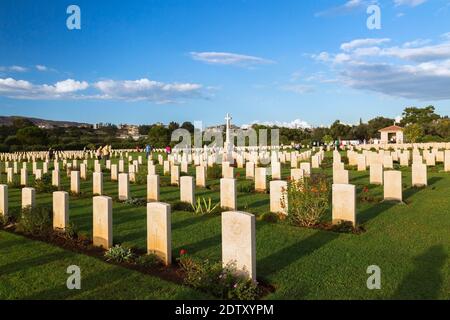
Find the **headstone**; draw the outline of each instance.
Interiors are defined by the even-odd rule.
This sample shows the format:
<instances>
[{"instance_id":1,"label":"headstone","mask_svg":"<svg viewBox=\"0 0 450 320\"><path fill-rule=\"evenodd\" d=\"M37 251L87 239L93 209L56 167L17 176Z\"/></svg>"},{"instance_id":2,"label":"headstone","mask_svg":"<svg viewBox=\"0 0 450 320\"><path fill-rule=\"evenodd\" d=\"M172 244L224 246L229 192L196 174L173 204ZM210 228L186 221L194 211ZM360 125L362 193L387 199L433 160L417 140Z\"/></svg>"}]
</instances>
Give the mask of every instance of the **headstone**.
<instances>
[{"instance_id":1,"label":"headstone","mask_svg":"<svg viewBox=\"0 0 450 320\"><path fill-rule=\"evenodd\" d=\"M93 194L96 195L103 195L103 173L101 172L94 172L93 175Z\"/></svg>"},{"instance_id":2,"label":"headstone","mask_svg":"<svg viewBox=\"0 0 450 320\"><path fill-rule=\"evenodd\" d=\"M401 171L385 171L384 174L384 200L391 201L402 201L402 180Z\"/></svg>"},{"instance_id":3,"label":"headstone","mask_svg":"<svg viewBox=\"0 0 450 320\"><path fill-rule=\"evenodd\" d=\"M35 190L34 188L26 187L24 188L22 188L22 208L26 208L29 207L33 208L35 205Z\"/></svg>"},{"instance_id":4,"label":"headstone","mask_svg":"<svg viewBox=\"0 0 450 320\"><path fill-rule=\"evenodd\" d=\"M354 185L346 184L332 184L332 216L333 224L337 224L344 221L347 222L351 222L354 227L356 224L356 194Z\"/></svg>"},{"instance_id":5,"label":"headstone","mask_svg":"<svg viewBox=\"0 0 450 320\"><path fill-rule=\"evenodd\" d=\"M256 168L255 171L255 191L260 192L266 192L267 188L266 173L266 168Z\"/></svg>"},{"instance_id":6,"label":"headstone","mask_svg":"<svg viewBox=\"0 0 450 320\"><path fill-rule=\"evenodd\" d=\"M94 196L93 199L93 245L96 246L103 247L104 249L108 249L112 247L113 243L112 226L112 198L105 196Z\"/></svg>"},{"instance_id":7,"label":"headstone","mask_svg":"<svg viewBox=\"0 0 450 320\"><path fill-rule=\"evenodd\" d=\"M221 208L233 210L236 210L237 206L236 193L236 179L223 178L221 179L220 180L220 198Z\"/></svg>"},{"instance_id":8,"label":"headstone","mask_svg":"<svg viewBox=\"0 0 450 320\"><path fill-rule=\"evenodd\" d=\"M147 252L150 254L154 254L161 258L164 262L167 265L171 264L172 257L171 256L171 209L169 204L158 202L147 203Z\"/></svg>"},{"instance_id":9,"label":"headstone","mask_svg":"<svg viewBox=\"0 0 450 320\"><path fill-rule=\"evenodd\" d=\"M129 178L127 173L120 173L119 176L119 181L118 185L119 191L118 196L119 200L124 201L129 199Z\"/></svg>"},{"instance_id":10,"label":"headstone","mask_svg":"<svg viewBox=\"0 0 450 320\"><path fill-rule=\"evenodd\" d=\"M288 213L288 206L287 191L288 185L286 181L277 180L279 181L270 181L270 211L273 213L281 213L287 215Z\"/></svg>"},{"instance_id":11,"label":"headstone","mask_svg":"<svg viewBox=\"0 0 450 320\"><path fill-rule=\"evenodd\" d=\"M27 169L22 168L21 171L21 183L20 181L21 186L27 186L28 184L28 176Z\"/></svg>"},{"instance_id":12,"label":"headstone","mask_svg":"<svg viewBox=\"0 0 450 320\"><path fill-rule=\"evenodd\" d=\"M333 184L348 184L349 182L349 175L348 170L333 170Z\"/></svg>"},{"instance_id":13,"label":"headstone","mask_svg":"<svg viewBox=\"0 0 450 320\"><path fill-rule=\"evenodd\" d=\"M292 181L299 181L303 180L304 174L304 170L302 169L291 169L291 177Z\"/></svg>"},{"instance_id":14,"label":"headstone","mask_svg":"<svg viewBox=\"0 0 450 320\"><path fill-rule=\"evenodd\" d=\"M118 179L118 168L116 164L111 164L111 180L113 181L117 181Z\"/></svg>"},{"instance_id":15,"label":"headstone","mask_svg":"<svg viewBox=\"0 0 450 320\"><path fill-rule=\"evenodd\" d=\"M428 185L427 176L427 166L424 164L417 163L412 165L412 186L415 187L421 187L426 186Z\"/></svg>"},{"instance_id":16,"label":"headstone","mask_svg":"<svg viewBox=\"0 0 450 320\"><path fill-rule=\"evenodd\" d=\"M383 165L379 163L374 163L370 165L370 184L382 185L383 183Z\"/></svg>"},{"instance_id":17,"label":"headstone","mask_svg":"<svg viewBox=\"0 0 450 320\"><path fill-rule=\"evenodd\" d=\"M3 184L1 185L0 186L0 216L6 217L7 215L8 217L8 186Z\"/></svg>"},{"instance_id":18,"label":"headstone","mask_svg":"<svg viewBox=\"0 0 450 320\"><path fill-rule=\"evenodd\" d=\"M184 176L180 178L180 201L192 204L194 204L195 200L195 192L194 181L193 177L189 176Z\"/></svg>"},{"instance_id":19,"label":"headstone","mask_svg":"<svg viewBox=\"0 0 450 320\"><path fill-rule=\"evenodd\" d=\"M300 164L300 169L304 170L303 171L304 176L305 176L309 177L311 174L311 164L308 162L303 162L301 163Z\"/></svg>"},{"instance_id":20,"label":"headstone","mask_svg":"<svg viewBox=\"0 0 450 320\"><path fill-rule=\"evenodd\" d=\"M171 185L179 185L180 175L180 167L176 165L172 165L174 166L171 166Z\"/></svg>"},{"instance_id":21,"label":"headstone","mask_svg":"<svg viewBox=\"0 0 450 320\"><path fill-rule=\"evenodd\" d=\"M80 192L80 175L79 171L71 171L71 184L70 191L75 194L79 194Z\"/></svg>"},{"instance_id":22,"label":"headstone","mask_svg":"<svg viewBox=\"0 0 450 320\"><path fill-rule=\"evenodd\" d=\"M147 175L147 201L151 202L152 201L159 201L160 191L160 179L159 175Z\"/></svg>"},{"instance_id":23,"label":"headstone","mask_svg":"<svg viewBox=\"0 0 450 320\"><path fill-rule=\"evenodd\" d=\"M60 172L56 170L53 170L52 173L52 186L59 188L60 184Z\"/></svg>"},{"instance_id":24,"label":"headstone","mask_svg":"<svg viewBox=\"0 0 450 320\"><path fill-rule=\"evenodd\" d=\"M222 212L222 262L224 266L231 264L235 266L239 275L246 276L256 282L256 257L255 216L249 213L234 211Z\"/></svg>"},{"instance_id":25,"label":"headstone","mask_svg":"<svg viewBox=\"0 0 450 320\"><path fill-rule=\"evenodd\" d=\"M67 192L63 191L57 191L53 193L53 229L57 230L58 229L65 230L68 224L69 214L69 196Z\"/></svg>"},{"instance_id":26,"label":"headstone","mask_svg":"<svg viewBox=\"0 0 450 320\"><path fill-rule=\"evenodd\" d=\"M246 179L254 179L255 169L254 162L247 162L246 165Z\"/></svg>"},{"instance_id":27,"label":"headstone","mask_svg":"<svg viewBox=\"0 0 450 320\"><path fill-rule=\"evenodd\" d=\"M207 171L206 167L202 166L196 166L196 177L195 182L196 180L196 186L199 187L205 188L206 186L206 174L207 176L206 169Z\"/></svg>"}]
</instances>

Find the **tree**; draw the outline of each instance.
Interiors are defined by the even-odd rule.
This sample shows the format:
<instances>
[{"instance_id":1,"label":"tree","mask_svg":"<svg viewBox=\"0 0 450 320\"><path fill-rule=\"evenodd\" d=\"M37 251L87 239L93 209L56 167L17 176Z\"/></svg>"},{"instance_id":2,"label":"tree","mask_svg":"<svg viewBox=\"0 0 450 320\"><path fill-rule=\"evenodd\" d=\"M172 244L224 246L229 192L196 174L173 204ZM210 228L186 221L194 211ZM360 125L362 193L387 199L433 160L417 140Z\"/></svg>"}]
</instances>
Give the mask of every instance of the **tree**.
<instances>
[{"instance_id":1,"label":"tree","mask_svg":"<svg viewBox=\"0 0 450 320\"><path fill-rule=\"evenodd\" d=\"M404 134L408 142L413 143L417 142L419 138L420 138L424 135L424 131L421 125L416 123L412 124L411 124L405 127L404 132Z\"/></svg>"},{"instance_id":2,"label":"tree","mask_svg":"<svg viewBox=\"0 0 450 320\"><path fill-rule=\"evenodd\" d=\"M172 132L179 128L180 127L178 123L173 121L169 123L168 128L170 132Z\"/></svg>"},{"instance_id":3,"label":"tree","mask_svg":"<svg viewBox=\"0 0 450 320\"><path fill-rule=\"evenodd\" d=\"M322 142L326 144L326 145L330 145L333 141L333 137L329 136L331 135L326 135L322 138Z\"/></svg>"},{"instance_id":4,"label":"tree","mask_svg":"<svg viewBox=\"0 0 450 320\"><path fill-rule=\"evenodd\" d=\"M436 114L434 106L427 106L429 107L421 108L413 107L405 108L403 113L403 117L400 123L405 126L410 124L414 124L427 125L440 118L440 116Z\"/></svg>"},{"instance_id":5,"label":"tree","mask_svg":"<svg viewBox=\"0 0 450 320\"><path fill-rule=\"evenodd\" d=\"M181 126L181 128L188 130L190 133L194 133L194 128L195 128L193 124L190 122L184 122Z\"/></svg>"},{"instance_id":6,"label":"tree","mask_svg":"<svg viewBox=\"0 0 450 320\"><path fill-rule=\"evenodd\" d=\"M388 127L394 124L394 119L382 117L377 117L367 122L367 128L368 138L375 138L379 136L378 132L380 129Z\"/></svg>"},{"instance_id":7,"label":"tree","mask_svg":"<svg viewBox=\"0 0 450 320\"><path fill-rule=\"evenodd\" d=\"M148 140L151 145L158 148L163 148L170 144L170 134L169 130L162 125L153 125L149 131L148 136Z\"/></svg>"},{"instance_id":8,"label":"tree","mask_svg":"<svg viewBox=\"0 0 450 320\"><path fill-rule=\"evenodd\" d=\"M330 129L332 137L337 140L344 139L348 138L351 130L351 126L346 125L339 122L341 121L337 120L331 125Z\"/></svg>"},{"instance_id":9,"label":"tree","mask_svg":"<svg viewBox=\"0 0 450 320\"><path fill-rule=\"evenodd\" d=\"M21 142L22 145L42 145L46 144L47 136L46 132L42 129L35 126L28 126L30 127L25 127L18 130L16 134L17 139Z\"/></svg>"}]
</instances>

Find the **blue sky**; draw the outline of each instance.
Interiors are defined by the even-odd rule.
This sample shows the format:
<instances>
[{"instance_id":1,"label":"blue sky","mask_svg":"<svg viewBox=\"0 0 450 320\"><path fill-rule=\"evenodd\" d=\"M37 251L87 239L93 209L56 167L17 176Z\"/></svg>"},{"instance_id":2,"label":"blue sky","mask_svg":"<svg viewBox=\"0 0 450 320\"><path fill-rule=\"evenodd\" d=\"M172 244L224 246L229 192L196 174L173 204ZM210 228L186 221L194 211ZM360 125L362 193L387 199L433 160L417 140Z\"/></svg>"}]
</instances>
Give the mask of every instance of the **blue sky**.
<instances>
[{"instance_id":1,"label":"blue sky","mask_svg":"<svg viewBox=\"0 0 450 320\"><path fill-rule=\"evenodd\" d=\"M450 0L335 0L272 0L239 0L83 1L40 1L0 0L0 115L21 115L60 120L143 124L147 123L177 121L203 121L205 125L221 123L226 112L231 112L236 124L247 124L256 121L269 123L327 125L337 119L349 124L379 116L399 117L404 107L434 105L441 114L450 114ZM67 6L77 4L81 10L81 30L69 30L66 26ZM375 3L381 8L381 30L369 30L366 25L368 6Z\"/></svg>"}]
</instances>

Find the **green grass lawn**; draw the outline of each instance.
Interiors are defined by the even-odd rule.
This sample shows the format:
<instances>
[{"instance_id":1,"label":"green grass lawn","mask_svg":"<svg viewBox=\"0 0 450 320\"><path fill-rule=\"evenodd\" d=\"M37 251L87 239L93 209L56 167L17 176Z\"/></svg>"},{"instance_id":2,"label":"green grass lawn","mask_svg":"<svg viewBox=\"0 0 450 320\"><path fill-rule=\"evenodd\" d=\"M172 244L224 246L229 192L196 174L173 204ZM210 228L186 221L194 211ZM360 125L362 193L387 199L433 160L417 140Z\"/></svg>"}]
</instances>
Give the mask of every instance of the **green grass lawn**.
<instances>
[{"instance_id":1,"label":"green grass lawn","mask_svg":"<svg viewBox=\"0 0 450 320\"><path fill-rule=\"evenodd\" d=\"M357 220L367 232L357 235L294 227L281 222L274 224L261 221L256 223L257 277L276 287L276 291L264 298L273 299L450 299L450 174L442 172L442 165L429 169L429 186L424 189L411 188L410 168L403 169L404 198L405 204L370 202L357 202ZM95 258L73 253L50 245L27 239L1 231L0 236L0 299L23 298L134 298L138 299L155 298L205 298L204 294L193 291L185 287L103 262ZM190 254L220 262L221 254L221 235L220 216L198 216L193 213L174 211L172 215L172 245L174 259L182 248ZM146 208L115 202L113 208L113 231L114 243L128 243L144 250L146 245ZM92 197L70 198L70 218L82 231L92 233ZM269 210L269 194L238 193L238 209L260 215ZM67 276L64 269L71 264L78 264L83 271L82 291L70 292L64 287ZM350 183L357 185L357 193L361 194L363 187L368 185L372 196L382 197L382 186L369 186L369 173L350 171ZM367 290L366 283L368 276L366 270L369 265L379 265L382 273L382 290ZM179 193L176 187L161 187L161 201L173 203L179 199ZM214 189L197 189L197 196L212 197L213 201L219 201L219 192L213 187L218 185L218 180L207 181ZM111 197L117 196L117 183L110 181L108 172L104 174L104 192ZM131 197L142 198L146 196L146 185L131 184ZM10 189L9 199L11 208L20 206L20 189ZM43 193L36 196L39 205L51 205L52 195ZM82 182L82 191L88 195L92 191L92 180ZM245 169L239 169L239 184L245 183ZM65 191L69 189L69 180L62 174ZM287 167L283 167L283 178L287 178L291 169ZM331 177L331 169L325 169L326 173ZM195 176L195 170L191 167L190 174ZM158 165L158 171L162 176L162 167ZM147 170L143 165L140 170Z\"/></svg>"}]
</instances>

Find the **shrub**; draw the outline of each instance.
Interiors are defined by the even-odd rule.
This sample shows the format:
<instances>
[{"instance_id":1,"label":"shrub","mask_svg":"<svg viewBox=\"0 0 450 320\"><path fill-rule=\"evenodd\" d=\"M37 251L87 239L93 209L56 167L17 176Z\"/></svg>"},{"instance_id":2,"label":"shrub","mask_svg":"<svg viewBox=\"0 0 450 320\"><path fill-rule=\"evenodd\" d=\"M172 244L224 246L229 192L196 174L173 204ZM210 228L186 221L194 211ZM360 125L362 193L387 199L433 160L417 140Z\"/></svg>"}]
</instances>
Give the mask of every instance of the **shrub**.
<instances>
[{"instance_id":1,"label":"shrub","mask_svg":"<svg viewBox=\"0 0 450 320\"><path fill-rule=\"evenodd\" d=\"M288 182L287 196L288 200L288 214L287 218L290 223L294 225L308 227L314 226L321 222L328 208L330 188L326 177L321 175L316 175L318 176L306 177L302 180ZM283 206L286 200L282 199L282 204Z\"/></svg>"},{"instance_id":2,"label":"shrub","mask_svg":"<svg viewBox=\"0 0 450 320\"><path fill-rule=\"evenodd\" d=\"M78 238L78 234L79 230L77 226L71 220L66 227L65 232L66 237L71 239L75 239Z\"/></svg>"},{"instance_id":3,"label":"shrub","mask_svg":"<svg viewBox=\"0 0 450 320\"><path fill-rule=\"evenodd\" d=\"M246 182L239 183L237 187L237 191L241 193L254 193L255 191L255 185L253 181L244 181Z\"/></svg>"},{"instance_id":4,"label":"shrub","mask_svg":"<svg viewBox=\"0 0 450 320\"><path fill-rule=\"evenodd\" d=\"M40 180L36 180L35 182L35 186L36 192L41 193L46 193L54 191L58 189L56 187L52 185L52 178L50 174L44 174Z\"/></svg>"},{"instance_id":5,"label":"shrub","mask_svg":"<svg viewBox=\"0 0 450 320\"><path fill-rule=\"evenodd\" d=\"M214 166L208 168L207 173L208 180L209 179L220 179L222 176L222 170L220 166L216 164L212 165Z\"/></svg>"},{"instance_id":6,"label":"shrub","mask_svg":"<svg viewBox=\"0 0 450 320\"><path fill-rule=\"evenodd\" d=\"M191 204L187 202L178 201L174 203L172 207L174 211L179 211L194 212L194 210Z\"/></svg>"},{"instance_id":7,"label":"shrub","mask_svg":"<svg viewBox=\"0 0 450 320\"><path fill-rule=\"evenodd\" d=\"M131 249L127 249L119 245L115 245L114 247L110 248L105 252L105 256L107 260L108 261L112 261L120 263L127 262L132 262L134 258L134 254L132 253Z\"/></svg>"},{"instance_id":8,"label":"shrub","mask_svg":"<svg viewBox=\"0 0 450 320\"><path fill-rule=\"evenodd\" d=\"M139 257L136 261L136 263L143 266L147 268L150 268L162 265L162 261L161 260L157 255L153 254L147 254Z\"/></svg>"},{"instance_id":9,"label":"shrub","mask_svg":"<svg viewBox=\"0 0 450 320\"><path fill-rule=\"evenodd\" d=\"M124 201L124 203L130 205L138 207L142 206L146 206L147 202L148 201L144 198L131 198L129 199Z\"/></svg>"},{"instance_id":10,"label":"shrub","mask_svg":"<svg viewBox=\"0 0 450 320\"><path fill-rule=\"evenodd\" d=\"M17 230L24 233L36 236L40 236L48 234L52 229L52 209L47 207L36 207L32 208L28 207L23 209L17 225Z\"/></svg>"},{"instance_id":11,"label":"shrub","mask_svg":"<svg viewBox=\"0 0 450 320\"><path fill-rule=\"evenodd\" d=\"M208 260L200 260L192 257L187 254L182 254L178 260L180 266L186 274L184 280L185 284L199 290L210 293L215 296L225 299L246 300L252 300L257 298L259 294L259 289L256 283L246 277L237 274L235 266L231 263L223 268L221 263L213 263Z\"/></svg>"},{"instance_id":12,"label":"shrub","mask_svg":"<svg viewBox=\"0 0 450 320\"><path fill-rule=\"evenodd\" d=\"M263 214L262 214L260 218L263 221L271 223L275 223L278 222L279 218L280 217L276 214L271 212L267 212Z\"/></svg>"}]
</instances>

